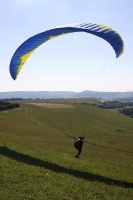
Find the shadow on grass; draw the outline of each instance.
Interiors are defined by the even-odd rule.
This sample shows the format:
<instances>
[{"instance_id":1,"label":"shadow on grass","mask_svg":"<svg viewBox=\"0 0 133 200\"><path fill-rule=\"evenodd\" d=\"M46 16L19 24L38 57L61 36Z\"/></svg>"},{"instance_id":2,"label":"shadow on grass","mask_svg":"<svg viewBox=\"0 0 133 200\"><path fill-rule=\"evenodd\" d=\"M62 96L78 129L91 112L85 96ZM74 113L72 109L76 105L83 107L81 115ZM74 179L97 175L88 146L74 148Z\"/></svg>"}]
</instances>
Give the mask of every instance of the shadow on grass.
<instances>
[{"instance_id":1,"label":"shadow on grass","mask_svg":"<svg viewBox=\"0 0 133 200\"><path fill-rule=\"evenodd\" d=\"M30 165L37 166L50 170L54 172L68 174L78 178L84 179L85 180L95 182L93 181L104 183L108 185L115 185L120 187L129 188L133 188L133 183L125 182L126 181L117 180L110 178L105 177L103 176L90 173L77 170L73 169L69 169L65 167L61 166L58 165L51 162L45 161L32 157L31 156L20 153L17 152L10 149L6 147L0 147L0 155L6 156L10 158L11 159Z\"/></svg>"}]
</instances>

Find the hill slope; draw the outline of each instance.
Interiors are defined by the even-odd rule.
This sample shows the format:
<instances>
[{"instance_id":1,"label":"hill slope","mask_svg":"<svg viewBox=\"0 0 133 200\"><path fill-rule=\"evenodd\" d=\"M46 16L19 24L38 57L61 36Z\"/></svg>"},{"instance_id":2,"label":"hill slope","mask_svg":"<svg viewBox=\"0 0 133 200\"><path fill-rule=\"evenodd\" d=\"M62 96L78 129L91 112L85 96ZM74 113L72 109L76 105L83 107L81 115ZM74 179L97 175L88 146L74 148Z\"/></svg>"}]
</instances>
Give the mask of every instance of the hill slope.
<instances>
[{"instance_id":1,"label":"hill slope","mask_svg":"<svg viewBox=\"0 0 133 200\"><path fill-rule=\"evenodd\" d=\"M23 104L21 109L0 113L0 161L1 165L0 176L1 187L0 198L1 200L8 199L132 199L133 195L132 187L133 187L132 163L133 153L133 120L114 111L110 111L92 107L82 106L75 106L68 108L48 108L27 104ZM88 141L88 143L84 143L83 150L81 157L77 160L74 156L76 150L73 146L73 135L78 136L83 134Z\"/></svg>"}]
</instances>

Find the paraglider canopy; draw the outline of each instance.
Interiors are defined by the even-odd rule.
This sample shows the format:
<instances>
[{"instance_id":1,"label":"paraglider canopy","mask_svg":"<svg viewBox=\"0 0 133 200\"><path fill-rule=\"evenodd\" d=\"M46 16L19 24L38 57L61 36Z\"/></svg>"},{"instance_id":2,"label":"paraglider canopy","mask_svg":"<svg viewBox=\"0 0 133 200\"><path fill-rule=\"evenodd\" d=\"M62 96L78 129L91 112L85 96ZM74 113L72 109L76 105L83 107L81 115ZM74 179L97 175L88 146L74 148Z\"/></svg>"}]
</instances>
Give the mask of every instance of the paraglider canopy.
<instances>
[{"instance_id":1,"label":"paraglider canopy","mask_svg":"<svg viewBox=\"0 0 133 200\"><path fill-rule=\"evenodd\" d=\"M101 38L107 41L113 48L117 57L118 57L123 53L124 47L124 43L120 35L114 30L106 26L95 24L90 23L88 24L82 23L84 24L73 24L57 27L38 34L30 38L20 45L14 54L11 60L10 65L10 73L13 79L15 80L17 77L22 67L28 58L35 50L37 48L42 44L49 40L54 38L68 33L79 32L84 32L92 34Z\"/></svg>"}]
</instances>

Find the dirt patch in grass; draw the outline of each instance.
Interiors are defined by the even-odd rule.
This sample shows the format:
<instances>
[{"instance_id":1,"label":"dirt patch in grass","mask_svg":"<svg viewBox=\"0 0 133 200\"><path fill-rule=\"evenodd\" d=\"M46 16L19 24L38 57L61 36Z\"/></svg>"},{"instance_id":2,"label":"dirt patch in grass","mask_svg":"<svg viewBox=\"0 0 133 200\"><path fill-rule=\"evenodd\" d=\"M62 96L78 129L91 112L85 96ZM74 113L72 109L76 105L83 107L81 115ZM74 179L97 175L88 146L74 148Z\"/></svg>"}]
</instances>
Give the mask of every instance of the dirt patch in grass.
<instances>
[{"instance_id":1,"label":"dirt patch in grass","mask_svg":"<svg viewBox=\"0 0 133 200\"><path fill-rule=\"evenodd\" d=\"M73 105L61 104L45 103L30 103L30 104L43 107L50 108L70 108L75 107Z\"/></svg>"}]
</instances>

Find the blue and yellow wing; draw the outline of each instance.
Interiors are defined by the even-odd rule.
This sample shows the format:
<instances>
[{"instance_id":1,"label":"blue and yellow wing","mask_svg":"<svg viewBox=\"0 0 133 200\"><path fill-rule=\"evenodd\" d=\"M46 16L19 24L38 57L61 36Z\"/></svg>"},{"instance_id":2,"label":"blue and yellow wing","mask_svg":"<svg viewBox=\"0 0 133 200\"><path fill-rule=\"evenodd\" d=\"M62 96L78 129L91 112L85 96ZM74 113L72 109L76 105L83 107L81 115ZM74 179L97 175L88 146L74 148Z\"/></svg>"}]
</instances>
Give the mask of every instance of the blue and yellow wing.
<instances>
[{"instance_id":1,"label":"blue and yellow wing","mask_svg":"<svg viewBox=\"0 0 133 200\"><path fill-rule=\"evenodd\" d=\"M117 32L110 28L106 26L94 24L91 23L87 24L83 23L85 24L72 24L64 26L54 28L38 34L30 38L20 45L20 46L16 51L13 56L10 63L10 73L13 79L15 80L17 77L22 67L28 58L39 46L47 41L56 37L59 36L69 33L78 32L84 32L92 34L97 36L107 41L113 48L116 54L116 57L118 57L123 53L124 47L124 43L121 37Z\"/></svg>"}]
</instances>

